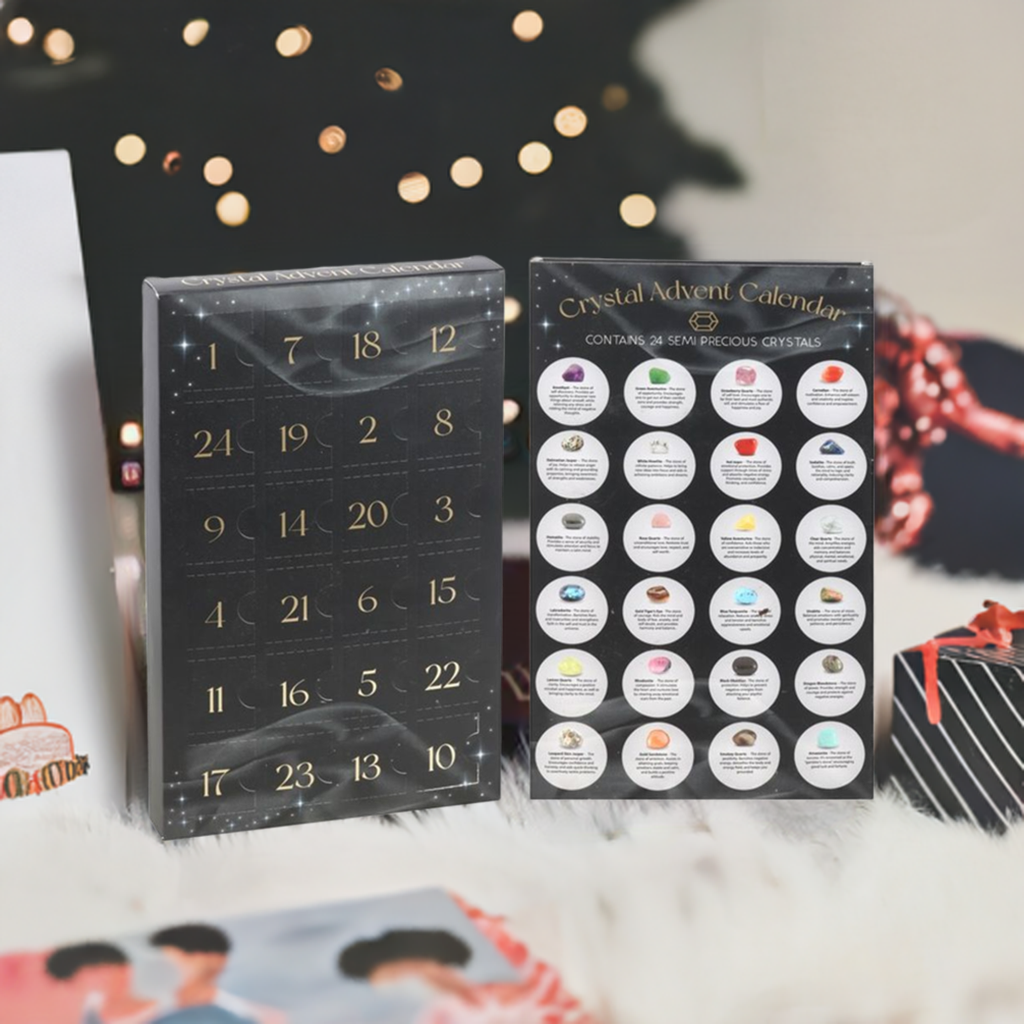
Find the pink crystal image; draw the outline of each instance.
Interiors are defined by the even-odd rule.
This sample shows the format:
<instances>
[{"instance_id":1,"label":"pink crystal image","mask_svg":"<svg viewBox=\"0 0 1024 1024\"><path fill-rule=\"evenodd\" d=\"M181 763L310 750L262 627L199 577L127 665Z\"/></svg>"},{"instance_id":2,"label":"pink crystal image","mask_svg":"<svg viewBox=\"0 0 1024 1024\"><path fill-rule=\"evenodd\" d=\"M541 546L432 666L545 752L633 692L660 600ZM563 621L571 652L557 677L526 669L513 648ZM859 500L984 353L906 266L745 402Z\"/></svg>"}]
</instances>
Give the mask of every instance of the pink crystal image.
<instances>
[{"instance_id":1,"label":"pink crystal image","mask_svg":"<svg viewBox=\"0 0 1024 1024\"><path fill-rule=\"evenodd\" d=\"M757 381L757 371L753 366L738 366L735 372L735 381L737 385L746 386L751 386Z\"/></svg>"},{"instance_id":2,"label":"pink crystal image","mask_svg":"<svg viewBox=\"0 0 1024 1024\"><path fill-rule=\"evenodd\" d=\"M648 660L648 670L653 674L661 675L668 671L671 667L671 660L665 656L654 656Z\"/></svg>"}]
</instances>

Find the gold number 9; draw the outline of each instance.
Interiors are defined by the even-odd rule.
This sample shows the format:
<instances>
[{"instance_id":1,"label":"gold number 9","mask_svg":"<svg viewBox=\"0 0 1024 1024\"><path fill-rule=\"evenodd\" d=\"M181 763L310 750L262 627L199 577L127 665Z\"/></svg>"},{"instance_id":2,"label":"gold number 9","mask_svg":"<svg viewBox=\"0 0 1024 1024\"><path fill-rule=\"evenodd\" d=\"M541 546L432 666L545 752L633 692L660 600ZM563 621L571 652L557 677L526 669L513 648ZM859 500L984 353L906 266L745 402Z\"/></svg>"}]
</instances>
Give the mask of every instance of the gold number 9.
<instances>
[{"instance_id":1,"label":"gold number 9","mask_svg":"<svg viewBox=\"0 0 1024 1024\"><path fill-rule=\"evenodd\" d=\"M212 535L208 543L213 543L220 539L225 531L226 525L224 520L221 516L213 515L206 518L203 525L206 532Z\"/></svg>"}]
</instances>

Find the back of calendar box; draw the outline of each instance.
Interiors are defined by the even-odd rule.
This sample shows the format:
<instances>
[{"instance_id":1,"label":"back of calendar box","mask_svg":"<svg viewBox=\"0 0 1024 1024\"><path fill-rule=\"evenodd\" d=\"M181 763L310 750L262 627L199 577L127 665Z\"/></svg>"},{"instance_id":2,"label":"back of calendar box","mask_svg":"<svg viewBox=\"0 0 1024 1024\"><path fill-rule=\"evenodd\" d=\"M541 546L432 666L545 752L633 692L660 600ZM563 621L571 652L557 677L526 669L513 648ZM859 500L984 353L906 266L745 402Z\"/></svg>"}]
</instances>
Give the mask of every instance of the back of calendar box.
<instances>
[{"instance_id":1,"label":"back of calendar box","mask_svg":"<svg viewBox=\"0 0 1024 1024\"><path fill-rule=\"evenodd\" d=\"M534 797L832 797L872 796L872 412L872 271L864 264L726 264L537 260L531 276L533 515L532 585L532 790Z\"/></svg>"}]
</instances>

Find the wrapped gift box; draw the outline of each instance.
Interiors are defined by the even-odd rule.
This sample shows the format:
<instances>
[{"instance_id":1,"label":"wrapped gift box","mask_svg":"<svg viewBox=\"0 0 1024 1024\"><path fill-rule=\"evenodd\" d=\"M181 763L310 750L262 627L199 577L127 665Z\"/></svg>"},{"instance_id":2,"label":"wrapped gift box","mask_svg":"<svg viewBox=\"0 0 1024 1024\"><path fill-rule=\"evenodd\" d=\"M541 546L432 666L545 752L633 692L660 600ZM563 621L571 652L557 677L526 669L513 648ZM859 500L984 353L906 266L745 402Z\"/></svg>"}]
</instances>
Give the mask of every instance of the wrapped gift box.
<instances>
[{"instance_id":1,"label":"wrapped gift box","mask_svg":"<svg viewBox=\"0 0 1024 1024\"><path fill-rule=\"evenodd\" d=\"M896 654L894 665L894 701L890 778L921 808L944 819L968 820L979 826L1001 832L1021 816L1024 805L1024 628L1024 614L991 605L966 628L949 631L922 646Z\"/></svg>"}]
</instances>

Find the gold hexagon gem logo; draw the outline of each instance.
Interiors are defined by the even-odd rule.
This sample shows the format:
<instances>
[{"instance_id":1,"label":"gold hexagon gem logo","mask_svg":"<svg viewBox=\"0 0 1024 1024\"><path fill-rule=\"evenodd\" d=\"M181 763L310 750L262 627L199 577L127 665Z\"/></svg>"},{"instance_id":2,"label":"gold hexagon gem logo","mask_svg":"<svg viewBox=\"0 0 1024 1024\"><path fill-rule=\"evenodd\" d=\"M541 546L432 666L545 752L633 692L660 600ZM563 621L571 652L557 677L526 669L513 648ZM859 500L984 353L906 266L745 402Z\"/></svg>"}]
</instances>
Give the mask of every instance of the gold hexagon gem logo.
<instances>
[{"instance_id":1,"label":"gold hexagon gem logo","mask_svg":"<svg viewBox=\"0 0 1024 1024\"><path fill-rule=\"evenodd\" d=\"M718 326L720 321L717 315L712 311L694 311L689 318L689 325L694 331L703 332L709 332L715 330Z\"/></svg>"}]
</instances>

